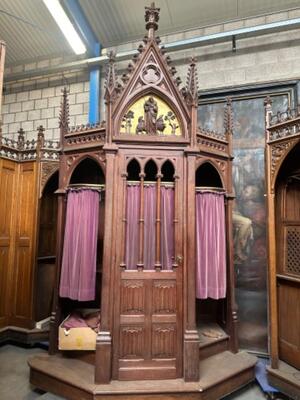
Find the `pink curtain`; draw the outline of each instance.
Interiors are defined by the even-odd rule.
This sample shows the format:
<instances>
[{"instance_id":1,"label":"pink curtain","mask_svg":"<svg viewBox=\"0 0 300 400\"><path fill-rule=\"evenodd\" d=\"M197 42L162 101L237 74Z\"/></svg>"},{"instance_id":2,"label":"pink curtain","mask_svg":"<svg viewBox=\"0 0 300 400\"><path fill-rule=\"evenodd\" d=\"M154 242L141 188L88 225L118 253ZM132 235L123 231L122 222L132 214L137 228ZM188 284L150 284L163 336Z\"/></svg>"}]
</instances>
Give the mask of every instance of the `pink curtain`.
<instances>
[{"instance_id":1,"label":"pink curtain","mask_svg":"<svg viewBox=\"0 0 300 400\"><path fill-rule=\"evenodd\" d=\"M81 189L83 190L70 191L67 196L67 206L65 230L63 252L59 293L61 297L67 297L75 300L84 301L95 300L95 294L96 263L97 243L97 236L99 220L99 193L93 190Z\"/></svg>"},{"instance_id":2,"label":"pink curtain","mask_svg":"<svg viewBox=\"0 0 300 400\"><path fill-rule=\"evenodd\" d=\"M156 230L156 194L157 192L155 183L144 187L144 269L155 269L155 248L156 240L155 242Z\"/></svg>"},{"instance_id":3,"label":"pink curtain","mask_svg":"<svg viewBox=\"0 0 300 400\"><path fill-rule=\"evenodd\" d=\"M226 297L226 244L225 223L224 194L208 192L198 192L196 195L196 282L196 297L203 299L208 298L219 299Z\"/></svg>"},{"instance_id":4,"label":"pink curtain","mask_svg":"<svg viewBox=\"0 0 300 400\"><path fill-rule=\"evenodd\" d=\"M173 261L174 253L174 188L166 187L162 186L161 189L161 259L162 269L171 270Z\"/></svg>"},{"instance_id":5,"label":"pink curtain","mask_svg":"<svg viewBox=\"0 0 300 400\"><path fill-rule=\"evenodd\" d=\"M127 186L127 207L126 218L127 222L126 227L126 252L125 261L127 269L137 269L139 246L139 225L140 203L140 188L139 184Z\"/></svg>"}]
</instances>

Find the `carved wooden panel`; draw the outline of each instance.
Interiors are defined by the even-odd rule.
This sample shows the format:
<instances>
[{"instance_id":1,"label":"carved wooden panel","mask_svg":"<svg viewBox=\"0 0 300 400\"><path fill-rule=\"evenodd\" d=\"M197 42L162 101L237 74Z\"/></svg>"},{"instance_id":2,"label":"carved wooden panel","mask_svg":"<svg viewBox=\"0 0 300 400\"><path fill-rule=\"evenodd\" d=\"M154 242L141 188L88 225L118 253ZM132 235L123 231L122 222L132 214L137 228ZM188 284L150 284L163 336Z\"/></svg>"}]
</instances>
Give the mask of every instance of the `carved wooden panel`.
<instances>
[{"instance_id":1,"label":"carved wooden panel","mask_svg":"<svg viewBox=\"0 0 300 400\"><path fill-rule=\"evenodd\" d=\"M299 369L300 367L300 313L298 312L300 308L300 295L299 284L295 284L290 282L280 282L278 289L278 303L280 319L279 320L279 346L280 358Z\"/></svg>"},{"instance_id":2,"label":"carved wooden panel","mask_svg":"<svg viewBox=\"0 0 300 400\"><path fill-rule=\"evenodd\" d=\"M14 278L15 286L13 302L14 315L20 319L21 326L24 319L24 325L27 326L25 320L30 320L32 316L33 277L34 264L33 255L35 243L36 231L37 195L36 178L36 168L37 166L35 162L30 162L18 165L20 169L18 182L19 194L17 204L17 208L20 212L17 219L16 228L16 244L14 266Z\"/></svg>"},{"instance_id":3,"label":"carved wooden panel","mask_svg":"<svg viewBox=\"0 0 300 400\"><path fill-rule=\"evenodd\" d=\"M285 195L284 204L284 218L290 221L300 221L300 183L298 180L294 180L290 182L289 182L284 191L284 197Z\"/></svg>"},{"instance_id":4,"label":"carved wooden panel","mask_svg":"<svg viewBox=\"0 0 300 400\"><path fill-rule=\"evenodd\" d=\"M176 313L176 303L177 299L176 294L176 281L165 280L158 280L153 282L153 314L161 314Z\"/></svg>"},{"instance_id":5,"label":"carved wooden panel","mask_svg":"<svg viewBox=\"0 0 300 400\"><path fill-rule=\"evenodd\" d=\"M289 226L285 228L285 236L286 240L285 253L285 272L300 276L300 226Z\"/></svg>"},{"instance_id":6,"label":"carved wooden panel","mask_svg":"<svg viewBox=\"0 0 300 400\"><path fill-rule=\"evenodd\" d=\"M13 220L15 205L15 196L17 173L17 164L13 162L4 160L0 160L0 205L1 203L0 212L0 294L0 327L5 325L5 317L8 312L7 308L10 295L10 290L12 285L11 276L11 259L13 256Z\"/></svg>"},{"instance_id":7,"label":"carved wooden panel","mask_svg":"<svg viewBox=\"0 0 300 400\"><path fill-rule=\"evenodd\" d=\"M152 358L170 358L175 357L176 351L176 325L159 324L159 326L155 325L153 326L152 335Z\"/></svg>"},{"instance_id":8,"label":"carved wooden panel","mask_svg":"<svg viewBox=\"0 0 300 400\"><path fill-rule=\"evenodd\" d=\"M144 351L145 347L145 332L144 327L140 326L123 326L120 330L120 358L139 358L139 359L143 358Z\"/></svg>"},{"instance_id":9,"label":"carved wooden panel","mask_svg":"<svg viewBox=\"0 0 300 400\"><path fill-rule=\"evenodd\" d=\"M141 279L136 281L128 280L129 281L123 280L121 288L121 314L143 314L145 311L145 288L144 283Z\"/></svg>"}]
</instances>

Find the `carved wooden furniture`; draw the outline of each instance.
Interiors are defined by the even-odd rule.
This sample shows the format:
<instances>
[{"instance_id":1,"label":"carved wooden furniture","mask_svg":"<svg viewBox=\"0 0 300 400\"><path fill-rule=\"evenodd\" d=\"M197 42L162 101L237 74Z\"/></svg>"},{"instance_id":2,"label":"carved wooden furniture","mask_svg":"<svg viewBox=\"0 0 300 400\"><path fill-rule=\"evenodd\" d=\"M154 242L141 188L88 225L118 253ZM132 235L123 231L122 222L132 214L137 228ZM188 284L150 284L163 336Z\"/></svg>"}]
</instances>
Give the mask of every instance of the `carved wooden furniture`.
<instances>
[{"instance_id":1,"label":"carved wooden furniture","mask_svg":"<svg viewBox=\"0 0 300 400\"><path fill-rule=\"evenodd\" d=\"M35 329L35 322L50 315L49 305L48 305L52 298L53 284L46 283L42 298L35 297L40 291L41 280L45 281L40 270L36 268L37 240L37 227L39 219L39 200L42 195L44 186L49 178L58 167L58 143L44 140L44 129L40 127L38 133L38 140L26 141L24 137L24 131L20 129L17 141L0 136L0 200L1 204L0 219L0 279L1 285L0 308L0 340L14 340L24 342L30 342L47 338L43 331ZM39 246L42 246L41 240Z\"/></svg>"},{"instance_id":2,"label":"carved wooden furniture","mask_svg":"<svg viewBox=\"0 0 300 400\"><path fill-rule=\"evenodd\" d=\"M155 33L160 11L153 5L146 8L146 28L148 32L128 68L128 73L122 76L123 85L117 79L113 54L109 55L105 95L106 109L106 123L69 128L67 91L64 92L60 120L62 144L59 169L56 290L51 320L50 355L36 357L30 360L31 384L74 400L79 396L88 399L115 398L145 398L170 399L181 394L186 398L218 398L252 380L255 358L244 353L237 353L236 314L234 291L232 228L232 113L230 99L225 110L225 134L206 131L197 126L197 77L195 59L190 62L186 86L179 91L180 78L174 78L176 71ZM83 187L105 185L104 227L102 257L99 261L99 289L92 305L101 308L101 324L96 343L96 351L91 353L83 351L76 354L58 353L58 326L73 307L83 306L80 302L59 297L59 286L66 214L66 193L73 183ZM224 190L227 246L227 290L225 299L196 302L195 267L196 244L195 197L196 186ZM165 253L166 240L162 240L167 222L163 221L163 207L170 206L172 197L173 206L169 226L171 232L169 245L175 250ZM151 229L147 221L149 192L152 187L155 194ZM138 195L133 204L129 198L130 188L138 188ZM214 325L205 331L200 344L200 338L207 322ZM162 194L169 191L170 198L166 203ZM133 228L137 230L134 236L128 231ZM169 255L168 261L164 260L164 253ZM222 333L216 335L216 325ZM130 217L129 208L135 216ZM148 230L152 229L150 239Z\"/></svg>"},{"instance_id":3,"label":"carved wooden furniture","mask_svg":"<svg viewBox=\"0 0 300 400\"><path fill-rule=\"evenodd\" d=\"M294 398L299 397L300 391L299 371L300 367L300 260L299 248L300 228L300 197L299 170L300 122L299 108L272 115L271 99L267 98L265 103L266 117L266 169L268 220L269 289L270 346L271 360L271 365L268 371L270 381L273 385Z\"/></svg>"}]
</instances>

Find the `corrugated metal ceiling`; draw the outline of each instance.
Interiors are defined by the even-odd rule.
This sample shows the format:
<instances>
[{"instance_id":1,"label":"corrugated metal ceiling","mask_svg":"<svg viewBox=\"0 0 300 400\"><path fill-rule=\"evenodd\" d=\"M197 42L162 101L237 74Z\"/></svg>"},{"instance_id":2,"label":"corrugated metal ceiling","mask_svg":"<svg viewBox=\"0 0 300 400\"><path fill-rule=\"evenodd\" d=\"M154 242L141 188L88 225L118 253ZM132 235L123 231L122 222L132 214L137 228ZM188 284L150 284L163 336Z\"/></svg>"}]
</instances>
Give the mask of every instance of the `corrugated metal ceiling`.
<instances>
[{"instance_id":1,"label":"corrugated metal ceiling","mask_svg":"<svg viewBox=\"0 0 300 400\"><path fill-rule=\"evenodd\" d=\"M0 39L5 41L7 45L7 64L14 64L62 54L73 55L72 51L44 4L41 0L0 0ZM159 31L161 35L233 20L300 7L300 0L166 0L157 0L155 4L161 8L159 27ZM144 34L144 6L150 4L150 0L78 0L89 22L100 42L105 47L127 42L133 40L140 39Z\"/></svg>"}]
</instances>

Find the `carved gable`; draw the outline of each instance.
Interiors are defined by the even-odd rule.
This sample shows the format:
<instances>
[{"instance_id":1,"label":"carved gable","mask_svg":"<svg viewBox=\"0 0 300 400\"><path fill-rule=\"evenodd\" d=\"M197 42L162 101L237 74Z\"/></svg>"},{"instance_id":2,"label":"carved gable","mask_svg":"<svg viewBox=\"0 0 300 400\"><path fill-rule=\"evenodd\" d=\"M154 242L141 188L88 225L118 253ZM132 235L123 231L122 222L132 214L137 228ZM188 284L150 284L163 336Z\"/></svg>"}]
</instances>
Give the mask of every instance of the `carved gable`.
<instances>
[{"instance_id":1,"label":"carved gable","mask_svg":"<svg viewBox=\"0 0 300 400\"><path fill-rule=\"evenodd\" d=\"M138 54L134 56L132 62L128 65L127 72L121 78L123 85L119 83L114 70L113 60L111 56L106 88L106 101L110 108L110 115L112 122L112 138L127 135L160 136L173 136L174 140L179 137L188 138L188 127L190 120L190 111L185 97L178 87L181 82L180 78L175 78L176 70L171 64L170 56L165 56L165 49L159 46L160 39L153 34L157 28L157 22L149 22L146 17L148 34L138 48ZM148 16L158 10L151 7Z\"/></svg>"}]
</instances>

